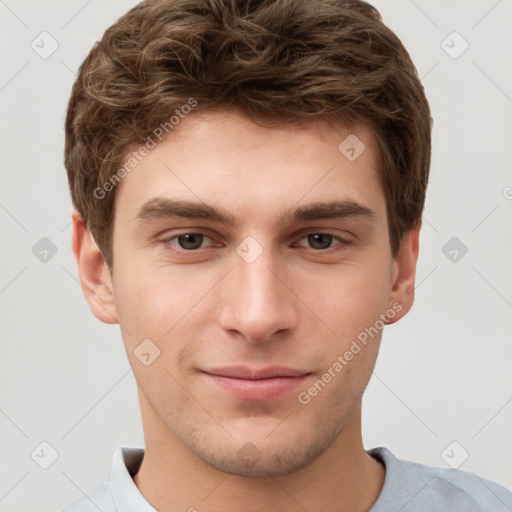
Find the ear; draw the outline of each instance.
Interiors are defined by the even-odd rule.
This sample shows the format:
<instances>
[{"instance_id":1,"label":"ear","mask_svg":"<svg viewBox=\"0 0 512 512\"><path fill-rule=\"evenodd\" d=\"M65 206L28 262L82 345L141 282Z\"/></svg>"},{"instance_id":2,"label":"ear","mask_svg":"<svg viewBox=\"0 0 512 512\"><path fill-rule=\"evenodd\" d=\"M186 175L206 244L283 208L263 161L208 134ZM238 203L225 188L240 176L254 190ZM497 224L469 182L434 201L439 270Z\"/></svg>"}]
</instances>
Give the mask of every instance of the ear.
<instances>
[{"instance_id":1,"label":"ear","mask_svg":"<svg viewBox=\"0 0 512 512\"><path fill-rule=\"evenodd\" d=\"M392 286L388 302L388 311L393 310L396 314L392 318L388 316L387 324L391 324L396 322L404 316L412 307L414 299L416 268L419 250L419 235L422 223L421 218L417 222L416 227L404 234L400 249L393 263L392 282Z\"/></svg>"},{"instance_id":2,"label":"ear","mask_svg":"<svg viewBox=\"0 0 512 512\"><path fill-rule=\"evenodd\" d=\"M118 323L118 318L113 296L113 289L111 275L103 256L86 226L80 213L75 210L72 215L73 230L72 239L72 249L77 263L80 282L83 292L92 312L100 321L110 324L114 324Z\"/></svg>"}]
</instances>

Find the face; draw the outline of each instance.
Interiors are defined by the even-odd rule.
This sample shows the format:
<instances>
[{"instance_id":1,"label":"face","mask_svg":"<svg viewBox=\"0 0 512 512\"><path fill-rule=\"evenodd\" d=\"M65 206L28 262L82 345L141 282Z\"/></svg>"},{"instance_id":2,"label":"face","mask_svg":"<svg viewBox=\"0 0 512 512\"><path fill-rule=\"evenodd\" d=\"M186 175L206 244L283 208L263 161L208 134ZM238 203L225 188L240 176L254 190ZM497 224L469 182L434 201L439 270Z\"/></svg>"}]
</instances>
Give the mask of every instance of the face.
<instances>
[{"instance_id":1,"label":"face","mask_svg":"<svg viewBox=\"0 0 512 512\"><path fill-rule=\"evenodd\" d=\"M320 120L299 127L269 128L260 126L236 112L191 114L182 120L169 139L155 147L121 183L116 192L113 244L113 277L104 282L113 295L110 303L105 298L103 307L120 323L127 354L138 384L145 420L177 442L184 444L203 461L223 471L243 475L274 475L291 473L312 462L327 450L354 417L376 361L383 325L398 320L410 307L412 289L399 283L406 269L391 253L384 193L378 180L377 143L364 125L333 127ZM350 133L364 143L365 149L354 161L337 148Z\"/></svg>"}]
</instances>

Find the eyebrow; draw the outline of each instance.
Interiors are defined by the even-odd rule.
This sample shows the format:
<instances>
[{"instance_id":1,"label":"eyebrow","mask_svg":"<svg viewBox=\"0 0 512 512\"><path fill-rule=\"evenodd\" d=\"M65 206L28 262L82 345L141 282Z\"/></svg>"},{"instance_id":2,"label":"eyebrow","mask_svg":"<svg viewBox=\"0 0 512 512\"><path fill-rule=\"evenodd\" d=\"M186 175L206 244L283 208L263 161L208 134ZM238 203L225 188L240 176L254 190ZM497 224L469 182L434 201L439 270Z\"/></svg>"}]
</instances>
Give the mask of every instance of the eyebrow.
<instances>
[{"instance_id":1,"label":"eyebrow","mask_svg":"<svg viewBox=\"0 0 512 512\"><path fill-rule=\"evenodd\" d=\"M178 217L196 219L202 219L219 222L229 226L238 224L237 218L230 212L221 206L213 207L201 202L178 200L156 197L145 202L136 214L136 219L141 222ZM334 200L332 201L310 203L284 212L279 215L276 223L289 223L321 219L340 218L355 218L360 217L375 221L376 216L375 212L367 206L353 200Z\"/></svg>"}]
</instances>

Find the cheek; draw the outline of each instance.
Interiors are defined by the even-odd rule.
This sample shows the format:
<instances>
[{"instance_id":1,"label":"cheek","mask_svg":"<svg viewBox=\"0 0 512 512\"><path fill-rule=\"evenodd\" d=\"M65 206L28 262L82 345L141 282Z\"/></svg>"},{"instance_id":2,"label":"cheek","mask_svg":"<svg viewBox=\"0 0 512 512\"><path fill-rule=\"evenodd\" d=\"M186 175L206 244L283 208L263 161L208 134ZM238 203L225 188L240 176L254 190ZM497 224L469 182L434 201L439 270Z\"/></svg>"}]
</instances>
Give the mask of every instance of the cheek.
<instances>
[{"instance_id":1,"label":"cheek","mask_svg":"<svg viewBox=\"0 0 512 512\"><path fill-rule=\"evenodd\" d=\"M345 411L364 391L371 376L377 357L384 325L380 317L387 309L386 279L375 274L358 273L354 271L350 273L346 272L324 284L323 292L312 295L311 300L318 312L318 316L333 332L329 333L320 340L323 344L321 358L319 365L320 373L312 388L302 390L317 408L331 408L335 402L340 411Z\"/></svg>"},{"instance_id":2,"label":"cheek","mask_svg":"<svg viewBox=\"0 0 512 512\"><path fill-rule=\"evenodd\" d=\"M197 294L190 282L185 279L183 275L178 272L171 274L167 272L162 272L157 269L149 269L134 263L132 268L121 268L114 283L116 305L119 315L128 326L132 326L134 330L143 330L148 329L155 335L161 336L167 332L182 315Z\"/></svg>"},{"instance_id":3,"label":"cheek","mask_svg":"<svg viewBox=\"0 0 512 512\"><path fill-rule=\"evenodd\" d=\"M184 278L177 275L172 277L162 272L139 270L135 264L131 271L125 267L117 273L114 287L116 294L116 305L122 330L122 335L126 352L138 384L148 400L155 404L172 396L177 400L186 399L177 380L176 368L183 357L190 357L189 351L194 349L193 319L197 320L195 308L190 307L197 301L197 289L194 293ZM184 337L192 343L183 343L180 339Z\"/></svg>"},{"instance_id":4,"label":"cheek","mask_svg":"<svg viewBox=\"0 0 512 512\"><path fill-rule=\"evenodd\" d=\"M208 291L213 287L208 278L194 278L182 271L159 269L146 269L134 264L132 268L119 268L114 285L117 311L122 328L122 335L127 355L133 368L138 368L141 379L146 379L145 369L137 359L137 354L151 352L159 355L151 367L164 367L173 373L183 364L186 369L188 360L193 360L194 351L198 351L198 345L203 327L210 322L211 318L205 308L208 303ZM170 375L163 375L163 380L168 379Z\"/></svg>"},{"instance_id":5,"label":"cheek","mask_svg":"<svg viewBox=\"0 0 512 512\"><path fill-rule=\"evenodd\" d=\"M347 341L347 339L356 336L361 330L374 324L380 314L385 312L389 293L389 279L381 264L370 267L362 267L354 265L341 267L335 270L331 270L330 274L323 277L312 276L306 280L302 280L301 288L305 302L318 317L322 321L335 333L337 338Z\"/></svg>"}]
</instances>

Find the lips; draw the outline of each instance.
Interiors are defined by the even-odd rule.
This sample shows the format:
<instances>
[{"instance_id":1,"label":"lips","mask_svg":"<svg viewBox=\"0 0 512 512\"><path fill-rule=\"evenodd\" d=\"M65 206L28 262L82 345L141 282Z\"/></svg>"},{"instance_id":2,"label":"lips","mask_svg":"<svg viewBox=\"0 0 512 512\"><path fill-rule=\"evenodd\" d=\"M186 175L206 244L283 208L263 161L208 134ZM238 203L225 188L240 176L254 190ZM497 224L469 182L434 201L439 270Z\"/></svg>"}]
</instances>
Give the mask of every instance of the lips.
<instances>
[{"instance_id":1,"label":"lips","mask_svg":"<svg viewBox=\"0 0 512 512\"><path fill-rule=\"evenodd\" d=\"M275 366L258 369L254 369L244 366L233 366L229 367L214 368L206 371L206 373L226 377L242 379L254 380L281 377L299 377L305 375L310 372L279 366Z\"/></svg>"},{"instance_id":2,"label":"lips","mask_svg":"<svg viewBox=\"0 0 512 512\"><path fill-rule=\"evenodd\" d=\"M263 368L252 368L245 366L229 366L231 367L212 368L202 372L206 379L212 384L223 391L227 391L236 398L244 400L269 400L277 398L289 392L307 379L310 373L303 370L279 366L274 366Z\"/></svg>"}]
</instances>

